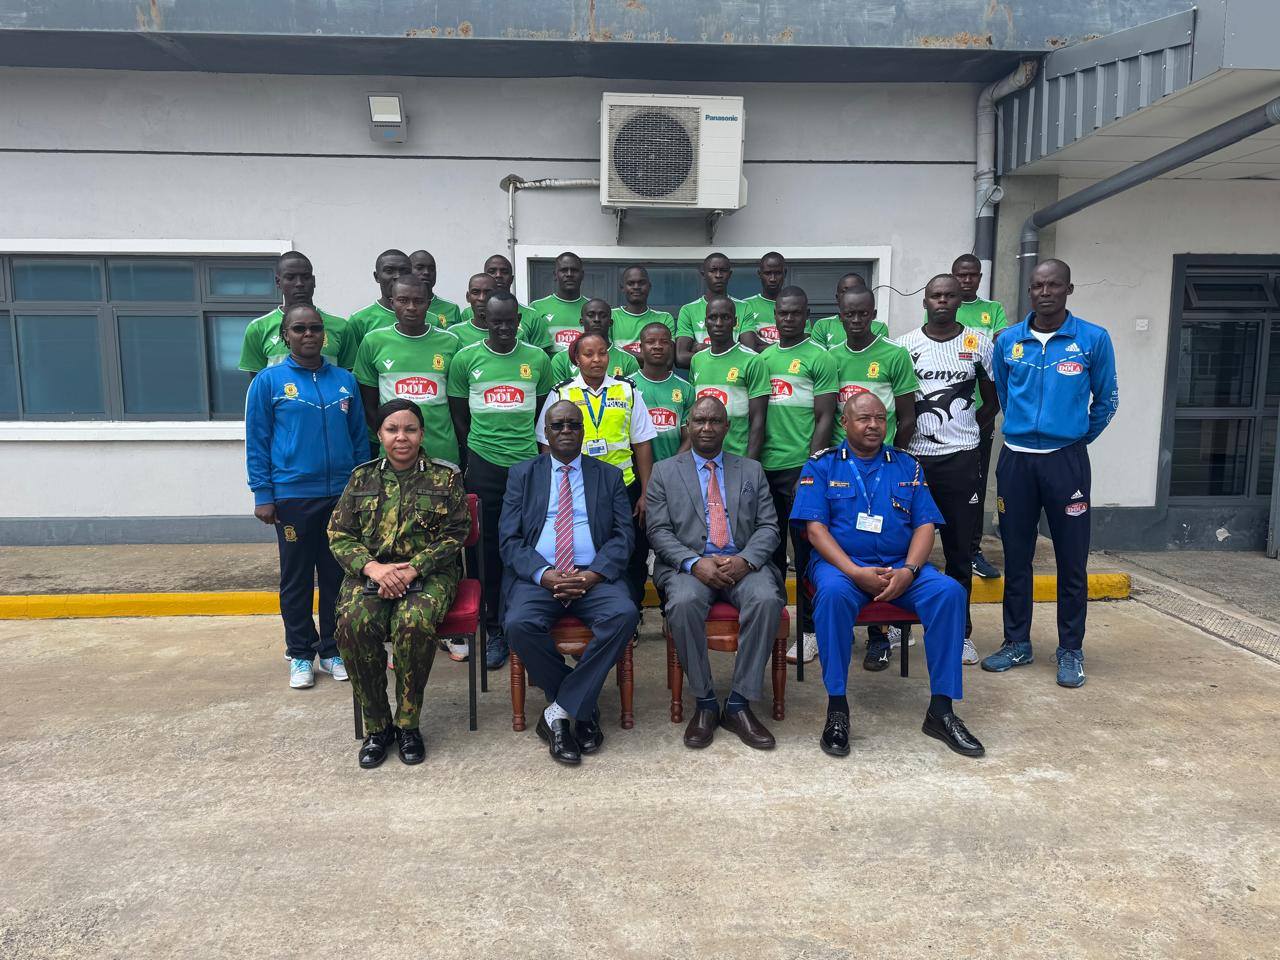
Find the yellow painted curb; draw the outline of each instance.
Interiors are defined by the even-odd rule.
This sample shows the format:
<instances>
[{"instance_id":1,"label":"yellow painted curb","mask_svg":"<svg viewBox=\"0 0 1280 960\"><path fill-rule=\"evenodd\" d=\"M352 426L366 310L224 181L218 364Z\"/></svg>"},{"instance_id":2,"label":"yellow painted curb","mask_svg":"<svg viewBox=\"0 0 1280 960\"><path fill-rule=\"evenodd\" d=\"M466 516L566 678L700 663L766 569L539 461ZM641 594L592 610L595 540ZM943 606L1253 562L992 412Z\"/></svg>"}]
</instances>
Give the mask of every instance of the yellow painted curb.
<instances>
[{"instance_id":1,"label":"yellow painted curb","mask_svg":"<svg viewBox=\"0 0 1280 960\"><path fill-rule=\"evenodd\" d=\"M0 596L0 620L132 617L218 616L266 615L279 613L278 594L266 591L217 592L29 595ZM1125 599L1130 595L1130 577L1123 573L1096 573L1088 576L1088 595L1091 600ZM971 600L976 603L999 603L1003 595L1003 579L984 580L974 577ZM1057 577L1046 574L1034 577L1034 601L1051 602L1056 599ZM657 607L657 595L650 583L646 588L645 606ZM788 602L795 603L795 582L788 579Z\"/></svg>"}]
</instances>

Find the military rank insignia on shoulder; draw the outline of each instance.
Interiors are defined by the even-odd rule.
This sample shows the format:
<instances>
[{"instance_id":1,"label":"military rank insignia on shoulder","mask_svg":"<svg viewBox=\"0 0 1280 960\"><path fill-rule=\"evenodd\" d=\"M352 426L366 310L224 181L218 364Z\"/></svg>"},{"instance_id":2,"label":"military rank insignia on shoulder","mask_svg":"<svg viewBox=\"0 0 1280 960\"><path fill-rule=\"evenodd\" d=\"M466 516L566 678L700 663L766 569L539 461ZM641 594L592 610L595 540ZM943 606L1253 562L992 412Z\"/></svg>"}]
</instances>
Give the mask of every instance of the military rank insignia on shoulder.
<instances>
[{"instance_id":1,"label":"military rank insignia on shoulder","mask_svg":"<svg viewBox=\"0 0 1280 960\"><path fill-rule=\"evenodd\" d=\"M839 448L838 444L824 449L812 454L809 459L815 461L816 461L829 454L835 453Z\"/></svg>"},{"instance_id":2,"label":"military rank insignia on shoulder","mask_svg":"<svg viewBox=\"0 0 1280 960\"><path fill-rule=\"evenodd\" d=\"M440 458L434 458L434 457L429 460L433 465L444 468L456 473L460 473L461 471L460 466L450 461Z\"/></svg>"},{"instance_id":3,"label":"military rank insignia on shoulder","mask_svg":"<svg viewBox=\"0 0 1280 960\"><path fill-rule=\"evenodd\" d=\"M576 377L571 377L555 384L553 389L558 390L562 388L566 387L572 384L575 378Z\"/></svg>"}]
</instances>

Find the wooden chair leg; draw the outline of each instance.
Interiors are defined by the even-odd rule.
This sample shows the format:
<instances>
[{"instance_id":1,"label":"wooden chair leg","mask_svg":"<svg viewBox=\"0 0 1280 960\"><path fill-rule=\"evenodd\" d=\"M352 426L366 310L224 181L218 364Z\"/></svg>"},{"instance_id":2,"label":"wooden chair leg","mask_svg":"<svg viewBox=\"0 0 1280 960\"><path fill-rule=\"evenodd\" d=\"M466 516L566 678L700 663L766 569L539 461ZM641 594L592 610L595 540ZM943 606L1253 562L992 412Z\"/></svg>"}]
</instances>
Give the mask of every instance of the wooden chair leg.
<instances>
[{"instance_id":1,"label":"wooden chair leg","mask_svg":"<svg viewBox=\"0 0 1280 960\"><path fill-rule=\"evenodd\" d=\"M787 670L786 657L786 646L788 635L781 634L775 638L773 653L773 669L772 673L773 685L773 719L779 721L785 719L785 687Z\"/></svg>"},{"instance_id":2,"label":"wooden chair leg","mask_svg":"<svg viewBox=\"0 0 1280 960\"><path fill-rule=\"evenodd\" d=\"M360 740L364 738L362 713L359 702L355 694L354 685L352 683L352 695L354 714L354 731L355 739Z\"/></svg>"},{"instance_id":3,"label":"wooden chair leg","mask_svg":"<svg viewBox=\"0 0 1280 960\"><path fill-rule=\"evenodd\" d=\"M617 669L621 701L621 718L620 725L622 729L632 729L634 725L634 715L633 710L634 690L633 655L634 637L626 645Z\"/></svg>"},{"instance_id":4,"label":"wooden chair leg","mask_svg":"<svg viewBox=\"0 0 1280 960\"><path fill-rule=\"evenodd\" d=\"M512 730L520 733L526 729L525 708L526 680L523 664L517 655L512 650L509 661L510 665L509 671L512 708Z\"/></svg>"},{"instance_id":5,"label":"wooden chair leg","mask_svg":"<svg viewBox=\"0 0 1280 960\"><path fill-rule=\"evenodd\" d=\"M671 693L670 712L671 722L679 724L683 720L682 691L683 672L676 652L673 639L668 629L664 629L667 647L669 688Z\"/></svg>"},{"instance_id":6,"label":"wooden chair leg","mask_svg":"<svg viewBox=\"0 0 1280 960\"><path fill-rule=\"evenodd\" d=\"M911 623L897 624L901 634L900 657L900 676L906 679L909 675L909 652Z\"/></svg>"}]
</instances>

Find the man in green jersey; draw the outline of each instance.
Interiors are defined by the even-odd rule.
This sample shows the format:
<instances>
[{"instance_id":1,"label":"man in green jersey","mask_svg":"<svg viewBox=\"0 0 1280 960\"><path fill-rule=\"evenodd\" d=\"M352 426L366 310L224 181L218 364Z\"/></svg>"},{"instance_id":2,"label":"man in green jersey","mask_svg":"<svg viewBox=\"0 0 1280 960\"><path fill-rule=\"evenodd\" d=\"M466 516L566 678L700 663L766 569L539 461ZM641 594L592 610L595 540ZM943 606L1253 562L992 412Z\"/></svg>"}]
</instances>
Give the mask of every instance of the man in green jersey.
<instances>
[{"instance_id":1,"label":"man in green jersey","mask_svg":"<svg viewBox=\"0 0 1280 960\"><path fill-rule=\"evenodd\" d=\"M741 343L751 349L761 351L770 345L778 342L779 336L774 320L775 304L785 280L787 269L785 259L779 252L769 252L762 257L756 272L761 284L761 293L748 298L744 302L745 316L739 338ZM782 549L786 550L784 536Z\"/></svg>"},{"instance_id":2,"label":"man in green jersey","mask_svg":"<svg viewBox=\"0 0 1280 960\"><path fill-rule=\"evenodd\" d=\"M459 308L455 303L435 294L437 275L437 265L434 256L426 250L417 250L408 256L414 274L426 283L428 292L429 304L426 316L431 323L443 329L457 324L460 320Z\"/></svg>"},{"instance_id":3,"label":"man in green jersey","mask_svg":"<svg viewBox=\"0 0 1280 960\"><path fill-rule=\"evenodd\" d=\"M724 405L729 415L729 430L723 448L733 454L758 461L761 455L770 389L769 381L759 364L759 355L736 342L737 310L739 303L726 295L714 295L706 303L705 326L710 339L709 348L694 354L689 368L696 398L712 395Z\"/></svg>"},{"instance_id":4,"label":"man in green jersey","mask_svg":"<svg viewBox=\"0 0 1280 960\"><path fill-rule=\"evenodd\" d=\"M851 397L862 392L874 392L885 405L887 417L884 445L904 448L909 442L915 426L914 394L918 383L910 353L871 328L877 313L873 293L866 289L843 293L838 302L841 318L845 326L847 342L828 350L835 364L839 387L838 403L842 405ZM833 441L837 444L845 439L842 427L836 423Z\"/></svg>"},{"instance_id":5,"label":"man in green jersey","mask_svg":"<svg viewBox=\"0 0 1280 960\"><path fill-rule=\"evenodd\" d=\"M624 305L613 309L612 314L613 322L612 337L614 345L629 352L639 359L641 355L640 339L643 329L650 324L657 322L665 324L674 337L675 321L670 313L651 309L647 304L652 285L646 267L636 265L628 268L622 274L620 285L625 301Z\"/></svg>"},{"instance_id":6,"label":"man in green jersey","mask_svg":"<svg viewBox=\"0 0 1280 960\"><path fill-rule=\"evenodd\" d=\"M505 661L508 650L498 611L502 568L498 550L498 522L510 466L538 455L534 420L551 388L550 361L545 351L517 340L518 304L512 295L498 290L486 303L487 338L456 352L448 372L447 391L457 437L466 437L465 488L481 500L484 532L483 538L485 615L487 637L486 666L497 670Z\"/></svg>"},{"instance_id":7,"label":"man in green jersey","mask_svg":"<svg viewBox=\"0 0 1280 960\"><path fill-rule=\"evenodd\" d=\"M408 255L397 249L384 250L376 259L373 277L379 288L380 294L377 300L349 316L349 327L357 348L365 335L372 330L395 324L395 315L391 305L392 285L399 276L413 273Z\"/></svg>"},{"instance_id":8,"label":"man in green jersey","mask_svg":"<svg viewBox=\"0 0 1280 960\"><path fill-rule=\"evenodd\" d=\"M726 255L717 252L707 255L699 269L705 289L702 297L681 307L676 320L676 366L682 369L691 369L691 358L697 352L708 348L710 339L706 321L709 302L712 297L727 296L727 287L733 272L731 264ZM736 323L741 325L745 318L745 304L741 301L730 298L735 310ZM732 450L731 441L727 441L726 449Z\"/></svg>"},{"instance_id":9,"label":"man in green jersey","mask_svg":"<svg viewBox=\"0 0 1280 960\"><path fill-rule=\"evenodd\" d=\"M607 375L616 378L629 377L639 370L639 364L633 355L612 343L611 330L613 322L610 305L602 298L592 298L584 303L581 311L579 337L587 333L599 334L609 343ZM554 354L551 359L551 374L553 384L575 377L578 371L575 339L567 350Z\"/></svg>"},{"instance_id":10,"label":"man in green jersey","mask_svg":"<svg viewBox=\"0 0 1280 960\"><path fill-rule=\"evenodd\" d=\"M311 263L305 255L296 251L290 251L278 257L275 269L275 283L281 294L282 306L250 322L245 331L239 363L239 370L254 374L269 366L282 362L290 354L281 332L283 311L296 304L314 305L313 300L316 280ZM325 313L317 308L326 329L321 353L339 366L350 369L355 357L355 344L350 335L346 319Z\"/></svg>"},{"instance_id":11,"label":"man in green jersey","mask_svg":"<svg viewBox=\"0 0 1280 960\"><path fill-rule=\"evenodd\" d=\"M519 338L535 346L548 349L550 345L550 340L543 320L528 305L518 304L520 317ZM494 281L494 291L511 292L514 277L511 263L504 255L494 254L485 261L484 272ZM474 305L465 308L460 316L463 322L474 319Z\"/></svg>"},{"instance_id":12,"label":"man in green jersey","mask_svg":"<svg viewBox=\"0 0 1280 960\"><path fill-rule=\"evenodd\" d=\"M581 292L584 270L581 258L571 252L565 252L558 256L554 263L555 290L552 294L532 302L529 307L545 323L550 339L549 353L565 352L581 332L579 324L582 308L586 301Z\"/></svg>"},{"instance_id":13,"label":"man in green jersey","mask_svg":"<svg viewBox=\"0 0 1280 960\"><path fill-rule=\"evenodd\" d=\"M779 339L759 354L759 363L770 386L761 460L779 521L787 526L801 470L810 456L831 446L838 386L834 362L830 354L806 335L809 306L806 293L797 286L783 287L775 296L774 319ZM796 527L789 527L796 571L806 570L810 553L807 540ZM809 615L800 626L806 663L817 657L817 639ZM785 582L787 566L787 536L782 536L772 559ZM798 647L794 644L788 654L789 662L795 662Z\"/></svg>"},{"instance_id":14,"label":"man in green jersey","mask_svg":"<svg viewBox=\"0 0 1280 960\"><path fill-rule=\"evenodd\" d=\"M1008 325L1004 309L1000 302L981 298L978 294L982 279L982 263L974 254L963 254L952 263L951 272L960 284L961 302L955 320L965 327L982 331L993 340ZM980 477L978 488L978 521L974 526L971 548L971 564L974 574L984 578L998 578L1002 574L984 556L980 547L984 524L987 483L995 425L993 419L981 429L978 450ZM981 409L983 402L980 395L975 397L975 414Z\"/></svg>"},{"instance_id":15,"label":"man in green jersey","mask_svg":"<svg viewBox=\"0 0 1280 960\"><path fill-rule=\"evenodd\" d=\"M685 423L693 400L691 383L673 373L674 357L674 344L669 327L664 322L651 322L640 331L641 370L631 378L644 400L657 435L651 442L654 463L673 456L682 448L687 435Z\"/></svg>"},{"instance_id":16,"label":"man in green jersey","mask_svg":"<svg viewBox=\"0 0 1280 960\"><path fill-rule=\"evenodd\" d=\"M492 277L485 273L471 275L468 281L466 296L468 305L459 323L450 328L450 332L457 338L461 346L467 346L485 339L488 333L486 315L486 306L488 298L495 292L496 288Z\"/></svg>"},{"instance_id":17,"label":"man in green jersey","mask_svg":"<svg viewBox=\"0 0 1280 960\"><path fill-rule=\"evenodd\" d=\"M447 399L447 373L454 354L461 348L457 338L426 320L430 289L421 278L409 273L394 281L392 305L398 321L391 326L372 331L363 340L358 351L354 370L370 428L374 428L379 406L395 398L408 399L420 407L424 420L422 446L431 457L456 465L460 463L459 447Z\"/></svg>"},{"instance_id":18,"label":"man in green jersey","mask_svg":"<svg viewBox=\"0 0 1280 960\"><path fill-rule=\"evenodd\" d=\"M827 349L846 342L846 332L839 313L819 319L813 323L811 335L815 342ZM837 284L835 296L837 305L841 296L846 292L857 290L866 290L867 286L863 277L855 272L850 272L841 277ZM873 320L871 327L872 332L880 336L888 337L888 326L881 321Z\"/></svg>"}]
</instances>

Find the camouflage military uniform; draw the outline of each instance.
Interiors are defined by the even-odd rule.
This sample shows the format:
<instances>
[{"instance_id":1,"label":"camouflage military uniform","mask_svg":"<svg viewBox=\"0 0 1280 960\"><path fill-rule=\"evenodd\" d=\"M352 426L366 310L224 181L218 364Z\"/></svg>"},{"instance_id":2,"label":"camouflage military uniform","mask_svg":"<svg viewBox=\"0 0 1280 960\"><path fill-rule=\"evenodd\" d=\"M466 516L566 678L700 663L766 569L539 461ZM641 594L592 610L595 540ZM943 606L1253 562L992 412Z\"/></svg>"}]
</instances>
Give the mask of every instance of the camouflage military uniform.
<instances>
[{"instance_id":1,"label":"camouflage military uniform","mask_svg":"<svg viewBox=\"0 0 1280 960\"><path fill-rule=\"evenodd\" d=\"M328 527L331 551L346 573L338 599L336 637L369 732L381 731L393 722L386 695L386 658L383 642L391 639L396 680L396 725L403 729L417 729L425 687L438 645L436 629L454 599L461 573L460 552L471 525L459 469L444 461L421 457L405 478L400 478L384 457L357 466L333 512ZM384 563L409 562L418 573L424 588L393 601L362 593L366 578L361 571L372 560Z\"/></svg>"}]
</instances>

